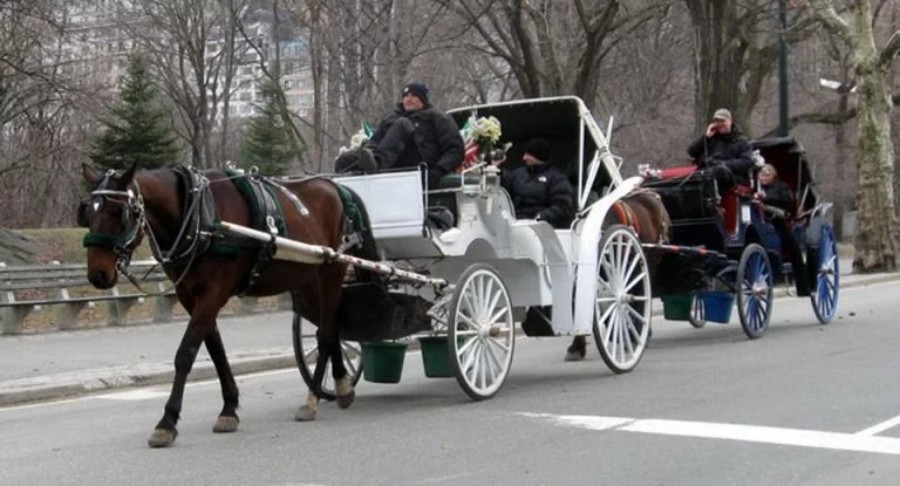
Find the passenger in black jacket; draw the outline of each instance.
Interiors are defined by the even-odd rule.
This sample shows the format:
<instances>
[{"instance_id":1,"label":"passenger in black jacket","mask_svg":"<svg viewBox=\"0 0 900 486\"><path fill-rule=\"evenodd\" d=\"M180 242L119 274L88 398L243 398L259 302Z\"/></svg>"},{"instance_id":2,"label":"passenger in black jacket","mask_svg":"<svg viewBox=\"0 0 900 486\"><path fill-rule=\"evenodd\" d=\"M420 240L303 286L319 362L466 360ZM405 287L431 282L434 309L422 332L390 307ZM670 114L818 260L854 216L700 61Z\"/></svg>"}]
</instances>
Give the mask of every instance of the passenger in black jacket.
<instances>
[{"instance_id":1,"label":"passenger in black jacket","mask_svg":"<svg viewBox=\"0 0 900 486\"><path fill-rule=\"evenodd\" d=\"M502 175L502 185L511 196L517 219L532 219L545 221L555 228L568 228L574 217L574 191L567 177L561 171L550 164L550 145L544 138L534 138L526 144L522 158L524 165L513 170L503 170ZM494 162L498 166L503 163L505 158Z\"/></svg>"},{"instance_id":2,"label":"passenger in black jacket","mask_svg":"<svg viewBox=\"0 0 900 486\"><path fill-rule=\"evenodd\" d=\"M711 169L715 175L720 191L725 191L736 183L749 185L754 164L752 148L749 142L738 127L733 123L731 114L729 110L723 108L717 110L714 115L713 120L708 126L704 135L693 142L687 150L689 155L695 159L701 169Z\"/></svg>"},{"instance_id":3,"label":"passenger in black jacket","mask_svg":"<svg viewBox=\"0 0 900 486\"><path fill-rule=\"evenodd\" d=\"M436 188L441 177L453 171L461 164L464 153L464 144L458 128L450 116L434 108L428 101L428 89L424 83L411 82L403 90L400 102L394 112L384 117L367 143L367 147L372 151L378 168L414 167L423 162L427 163L429 173L428 180L430 188Z\"/></svg>"},{"instance_id":4,"label":"passenger in black jacket","mask_svg":"<svg viewBox=\"0 0 900 486\"><path fill-rule=\"evenodd\" d=\"M793 192L786 183L777 178L777 170L770 164L765 164L759 172L760 190L755 196L767 207L774 207L778 211L766 211L771 222L792 265L799 296L808 296L810 292L810 284L802 251L791 230L791 220L795 212Z\"/></svg>"},{"instance_id":5,"label":"passenger in black jacket","mask_svg":"<svg viewBox=\"0 0 900 486\"><path fill-rule=\"evenodd\" d=\"M777 178L777 172L774 166L770 164L765 164L759 172L760 190L757 194L757 198L761 200L764 205L774 207L783 211L787 214L793 213L794 198L791 190L787 184Z\"/></svg>"}]
</instances>

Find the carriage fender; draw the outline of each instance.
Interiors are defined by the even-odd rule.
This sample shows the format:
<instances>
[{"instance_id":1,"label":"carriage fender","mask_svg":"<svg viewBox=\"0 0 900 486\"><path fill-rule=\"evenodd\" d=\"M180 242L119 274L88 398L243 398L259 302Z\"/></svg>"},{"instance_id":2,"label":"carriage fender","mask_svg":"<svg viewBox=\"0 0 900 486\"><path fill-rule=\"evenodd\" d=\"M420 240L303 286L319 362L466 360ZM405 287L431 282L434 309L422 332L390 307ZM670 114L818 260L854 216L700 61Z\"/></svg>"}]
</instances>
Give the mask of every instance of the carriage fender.
<instances>
[{"instance_id":1,"label":"carriage fender","mask_svg":"<svg viewBox=\"0 0 900 486\"><path fill-rule=\"evenodd\" d=\"M609 194L597 201L588 208L586 214L576 228L577 237L574 243L576 247L576 266L574 320L575 330L579 333L590 332L593 326L597 278L598 248L603 235L602 226L605 218L614 203L629 194L643 183L643 178L635 176L625 180Z\"/></svg>"}]
</instances>

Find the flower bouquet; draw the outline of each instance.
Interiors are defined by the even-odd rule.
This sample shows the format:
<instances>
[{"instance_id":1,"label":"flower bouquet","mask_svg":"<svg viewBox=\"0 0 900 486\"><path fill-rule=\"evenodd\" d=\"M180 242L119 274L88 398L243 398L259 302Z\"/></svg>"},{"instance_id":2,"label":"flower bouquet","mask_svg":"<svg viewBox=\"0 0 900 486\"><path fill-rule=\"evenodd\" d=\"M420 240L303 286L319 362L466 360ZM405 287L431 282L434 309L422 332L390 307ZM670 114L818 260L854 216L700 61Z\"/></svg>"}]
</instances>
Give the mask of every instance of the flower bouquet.
<instances>
[{"instance_id":1,"label":"flower bouquet","mask_svg":"<svg viewBox=\"0 0 900 486\"><path fill-rule=\"evenodd\" d=\"M461 131L465 146L463 162L457 172L460 172L473 166L484 160L484 157L489 157L492 150L495 150L502 133L501 125L498 119L494 117L476 117L473 115L467 122Z\"/></svg>"}]
</instances>

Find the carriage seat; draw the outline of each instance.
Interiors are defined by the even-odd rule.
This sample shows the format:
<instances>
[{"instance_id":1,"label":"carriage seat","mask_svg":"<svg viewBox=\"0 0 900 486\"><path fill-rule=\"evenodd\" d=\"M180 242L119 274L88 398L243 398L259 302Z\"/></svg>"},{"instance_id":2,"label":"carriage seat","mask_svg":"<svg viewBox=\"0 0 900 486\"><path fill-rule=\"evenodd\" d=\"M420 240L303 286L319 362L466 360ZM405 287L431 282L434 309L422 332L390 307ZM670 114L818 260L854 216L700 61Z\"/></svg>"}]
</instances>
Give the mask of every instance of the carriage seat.
<instances>
[{"instance_id":1,"label":"carriage seat","mask_svg":"<svg viewBox=\"0 0 900 486\"><path fill-rule=\"evenodd\" d=\"M437 229L448 229L455 226L458 219L457 202L456 203L457 192L452 189L458 189L463 185L474 185L480 183L480 177L473 175L464 175L453 173L441 177L438 188L434 190L429 190L428 199L428 206L426 216L426 222L431 226Z\"/></svg>"}]
</instances>

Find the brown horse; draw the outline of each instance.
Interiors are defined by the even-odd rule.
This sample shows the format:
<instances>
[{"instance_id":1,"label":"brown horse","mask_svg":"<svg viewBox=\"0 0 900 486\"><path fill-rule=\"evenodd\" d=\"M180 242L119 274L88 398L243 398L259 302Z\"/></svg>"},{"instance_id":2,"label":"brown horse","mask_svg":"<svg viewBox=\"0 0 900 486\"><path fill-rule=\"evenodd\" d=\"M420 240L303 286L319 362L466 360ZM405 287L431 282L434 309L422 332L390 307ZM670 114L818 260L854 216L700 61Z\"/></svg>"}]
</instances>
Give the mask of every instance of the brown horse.
<instances>
[{"instance_id":1,"label":"brown horse","mask_svg":"<svg viewBox=\"0 0 900 486\"><path fill-rule=\"evenodd\" d=\"M117 270L125 272L133 249L145 238L175 286L177 297L191 317L175 356L175 375L172 389L163 414L148 442L151 447L169 446L176 439L186 380L201 344L205 345L216 369L221 386L224 405L213 428L213 432L231 432L237 429L239 394L217 324L219 312L229 299L238 293L253 296L268 296L290 291L301 297L312 320L318 324L317 338L319 354L313 380L306 402L297 412L296 420L310 420L315 417L326 360L331 359L339 407L348 408L354 400L353 382L341 359L336 312L347 266L333 261L315 265L266 259L259 265L261 255L272 255L273 248L264 249L263 244L224 235L212 224L216 219L250 227L254 219L247 201L227 174L215 170L202 174L187 167L135 172L135 166L121 174L110 171L102 175L85 165L84 176L94 189L79 208L79 222L90 229L86 236L88 280L97 288L109 288L117 283ZM312 178L307 180L273 187L272 193L283 210L283 228L287 238L338 249L347 226L343 201L335 185L327 179ZM365 258L375 257L374 244L368 231L363 231L365 250L356 253ZM368 226L361 202L354 196Z\"/></svg>"},{"instance_id":2,"label":"brown horse","mask_svg":"<svg viewBox=\"0 0 900 486\"><path fill-rule=\"evenodd\" d=\"M607 228L613 225L622 225L630 227L637 235L641 243L652 243L663 244L668 243L671 236L672 226L668 213L659 195L647 189L639 188L613 204L606 216L603 227ZM565 357L565 361L579 361L585 358L586 352L586 341L585 336L576 336L568 349ZM658 266L659 253L652 252L647 255L649 270L654 274ZM656 281L656 275L651 275L651 283Z\"/></svg>"}]
</instances>

